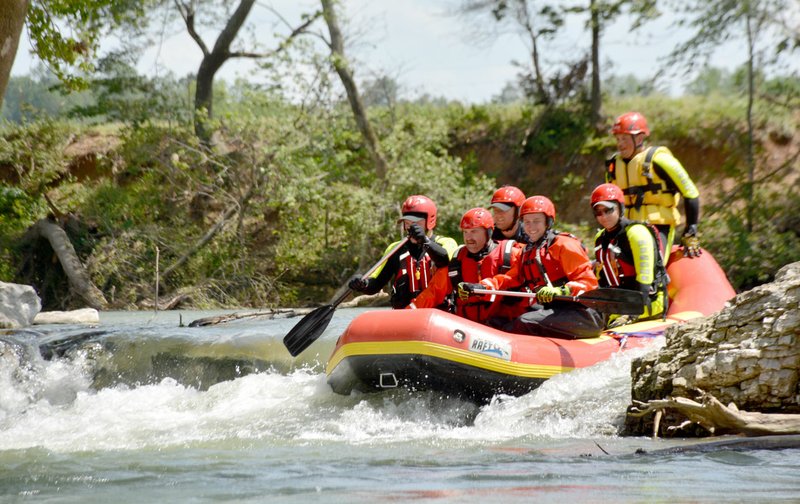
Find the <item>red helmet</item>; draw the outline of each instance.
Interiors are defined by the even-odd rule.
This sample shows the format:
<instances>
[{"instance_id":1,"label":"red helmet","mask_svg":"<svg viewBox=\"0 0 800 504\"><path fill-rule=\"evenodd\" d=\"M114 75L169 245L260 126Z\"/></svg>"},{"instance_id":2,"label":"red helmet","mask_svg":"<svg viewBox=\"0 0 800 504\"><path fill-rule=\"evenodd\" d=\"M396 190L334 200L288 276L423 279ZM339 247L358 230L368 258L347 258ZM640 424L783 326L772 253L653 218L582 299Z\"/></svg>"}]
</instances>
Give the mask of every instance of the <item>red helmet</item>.
<instances>
[{"instance_id":1,"label":"red helmet","mask_svg":"<svg viewBox=\"0 0 800 504\"><path fill-rule=\"evenodd\" d=\"M460 229L484 228L491 231L494 227L494 221L490 211L479 207L477 208L473 208L467 211L463 216L460 223Z\"/></svg>"},{"instance_id":2,"label":"red helmet","mask_svg":"<svg viewBox=\"0 0 800 504\"><path fill-rule=\"evenodd\" d=\"M513 186L507 185L496 190L492 198L490 206L495 206L495 204L501 204L519 208L525 200L525 194L518 188ZM501 210L509 210L509 208L500 207Z\"/></svg>"},{"instance_id":3,"label":"red helmet","mask_svg":"<svg viewBox=\"0 0 800 504\"><path fill-rule=\"evenodd\" d=\"M423 195L412 195L405 200L401 208L401 212L403 215L410 214L413 216L420 216L424 215L426 219L426 230L433 230L436 224L437 209L435 203L429 198Z\"/></svg>"},{"instance_id":4,"label":"red helmet","mask_svg":"<svg viewBox=\"0 0 800 504\"><path fill-rule=\"evenodd\" d=\"M622 189L614 184L608 183L604 183L595 188L591 195L591 206L593 207L600 202L609 201L613 201L619 203L620 205L624 205L624 197Z\"/></svg>"},{"instance_id":5,"label":"red helmet","mask_svg":"<svg viewBox=\"0 0 800 504\"><path fill-rule=\"evenodd\" d=\"M555 221L556 215L555 207L551 200L543 196L538 195L527 198L524 202L520 210L520 219L523 215L535 213L543 213L553 221L548 224L551 225Z\"/></svg>"},{"instance_id":6,"label":"red helmet","mask_svg":"<svg viewBox=\"0 0 800 504\"><path fill-rule=\"evenodd\" d=\"M641 114L637 112L629 112L619 116L613 125L611 130L612 134L628 134L635 135L639 133L643 133L648 137L650 133L645 117Z\"/></svg>"}]
</instances>

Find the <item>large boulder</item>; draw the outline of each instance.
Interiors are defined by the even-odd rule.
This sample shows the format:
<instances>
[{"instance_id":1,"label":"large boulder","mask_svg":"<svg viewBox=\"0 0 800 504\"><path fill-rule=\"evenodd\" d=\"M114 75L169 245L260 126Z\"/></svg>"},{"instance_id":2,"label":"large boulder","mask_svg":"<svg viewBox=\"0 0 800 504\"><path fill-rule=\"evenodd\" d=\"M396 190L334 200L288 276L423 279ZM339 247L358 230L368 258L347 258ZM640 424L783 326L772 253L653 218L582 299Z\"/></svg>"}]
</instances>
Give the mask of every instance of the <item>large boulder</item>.
<instances>
[{"instance_id":1,"label":"large boulder","mask_svg":"<svg viewBox=\"0 0 800 504\"><path fill-rule=\"evenodd\" d=\"M792 413L800 411L800 261L781 268L773 282L739 294L722 310L714 315L685 324L672 326L666 332L666 345L659 351L632 362L632 400L641 402L655 401L671 397L697 397L699 393L710 394L724 404L732 403L741 410ZM628 417L625 431L635 434L650 434L652 427L652 417L643 419ZM674 414L665 416L661 421L662 427L671 427L686 419Z\"/></svg>"},{"instance_id":2,"label":"large boulder","mask_svg":"<svg viewBox=\"0 0 800 504\"><path fill-rule=\"evenodd\" d=\"M35 316L41 309L41 301L33 287L19 284L0 282L0 328L18 328L28 326L32 324Z\"/></svg>"}]
</instances>

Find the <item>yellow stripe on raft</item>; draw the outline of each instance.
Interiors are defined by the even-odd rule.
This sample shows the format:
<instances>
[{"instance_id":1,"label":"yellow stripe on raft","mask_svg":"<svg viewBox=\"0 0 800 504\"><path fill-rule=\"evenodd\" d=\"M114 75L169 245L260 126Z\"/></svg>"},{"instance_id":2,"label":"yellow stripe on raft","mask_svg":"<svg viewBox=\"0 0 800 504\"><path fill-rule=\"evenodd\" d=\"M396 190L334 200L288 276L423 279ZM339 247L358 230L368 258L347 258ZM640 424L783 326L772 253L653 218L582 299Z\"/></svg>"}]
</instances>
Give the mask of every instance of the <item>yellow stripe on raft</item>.
<instances>
[{"instance_id":1,"label":"yellow stripe on raft","mask_svg":"<svg viewBox=\"0 0 800 504\"><path fill-rule=\"evenodd\" d=\"M326 370L328 376L343 359L353 356L374 355L396 355L409 354L429 356L467 365L503 374L527 378L550 378L555 375L573 370L575 368L551 365L538 365L515 363L444 345L422 341L399 341L397 342L360 343L348 343L339 348L329 360Z\"/></svg>"}]
</instances>

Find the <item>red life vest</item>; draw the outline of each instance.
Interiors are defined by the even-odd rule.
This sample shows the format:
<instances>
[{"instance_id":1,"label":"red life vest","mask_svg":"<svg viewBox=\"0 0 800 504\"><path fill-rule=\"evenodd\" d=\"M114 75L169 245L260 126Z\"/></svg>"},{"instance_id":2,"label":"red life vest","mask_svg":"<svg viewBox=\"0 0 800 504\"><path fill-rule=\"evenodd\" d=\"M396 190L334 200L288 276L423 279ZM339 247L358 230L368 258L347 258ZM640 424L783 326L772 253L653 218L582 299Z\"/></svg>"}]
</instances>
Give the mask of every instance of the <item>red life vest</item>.
<instances>
[{"instance_id":1,"label":"red life vest","mask_svg":"<svg viewBox=\"0 0 800 504\"><path fill-rule=\"evenodd\" d=\"M457 295L457 287L460 282L478 283L485 278L489 278L509 270L511 254L515 240L504 240L497 243L491 242L489 252L481 259L477 261L469 256L466 247L462 246L458 249L451 262L450 269L448 273L455 296L456 314L474 321L483 322L494 313L495 300L491 301L485 301L480 297L471 298L467 301L462 301Z\"/></svg>"},{"instance_id":2,"label":"red life vest","mask_svg":"<svg viewBox=\"0 0 800 504\"><path fill-rule=\"evenodd\" d=\"M396 290L400 285L414 295L409 299L413 299L420 292L426 288L433 274L432 269L432 261L428 253L424 254L420 260L415 259L406 248L399 255L399 267L396 273L393 288Z\"/></svg>"},{"instance_id":3,"label":"red life vest","mask_svg":"<svg viewBox=\"0 0 800 504\"><path fill-rule=\"evenodd\" d=\"M602 272L602 278L606 280L609 287L619 287L624 284L629 284L631 280L636 281L636 272L634 264L628 261L623 253L618 238L615 238L610 241L607 247L597 246L595 250L595 255Z\"/></svg>"},{"instance_id":4,"label":"red life vest","mask_svg":"<svg viewBox=\"0 0 800 504\"><path fill-rule=\"evenodd\" d=\"M580 241L577 237L569 233L548 231L548 236L544 237L538 245L529 245L523 253L521 270L526 284L532 290L550 284L554 286L560 286L566 284L569 280L567 273L563 268L560 261L556 260L549 252L549 248L558 237Z\"/></svg>"}]
</instances>

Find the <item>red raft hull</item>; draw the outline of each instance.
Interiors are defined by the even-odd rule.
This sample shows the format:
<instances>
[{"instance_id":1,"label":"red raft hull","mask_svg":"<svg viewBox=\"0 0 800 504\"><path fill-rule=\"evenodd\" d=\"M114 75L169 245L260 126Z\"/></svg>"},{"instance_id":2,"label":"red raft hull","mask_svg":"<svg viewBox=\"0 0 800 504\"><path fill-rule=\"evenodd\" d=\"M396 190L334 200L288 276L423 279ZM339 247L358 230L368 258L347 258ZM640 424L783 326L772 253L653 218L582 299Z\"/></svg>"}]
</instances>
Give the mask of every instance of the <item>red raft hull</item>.
<instances>
[{"instance_id":1,"label":"red raft hull","mask_svg":"<svg viewBox=\"0 0 800 504\"><path fill-rule=\"evenodd\" d=\"M383 310L364 313L353 320L337 342L326 369L329 384L336 393L348 395L353 391L372 392L401 387L417 390L432 390L482 403L499 394L524 395L554 375L602 362L623 349L648 345L670 325L717 312L735 293L721 269L708 252L695 259L682 258L679 252L672 255L669 266L671 303L666 320L647 321L619 327L591 339L572 340L506 333L439 310Z\"/></svg>"}]
</instances>

